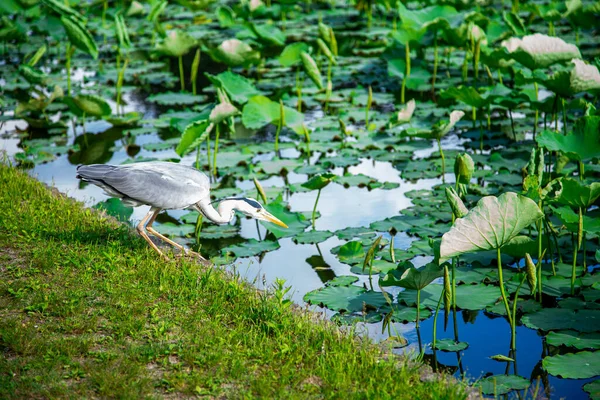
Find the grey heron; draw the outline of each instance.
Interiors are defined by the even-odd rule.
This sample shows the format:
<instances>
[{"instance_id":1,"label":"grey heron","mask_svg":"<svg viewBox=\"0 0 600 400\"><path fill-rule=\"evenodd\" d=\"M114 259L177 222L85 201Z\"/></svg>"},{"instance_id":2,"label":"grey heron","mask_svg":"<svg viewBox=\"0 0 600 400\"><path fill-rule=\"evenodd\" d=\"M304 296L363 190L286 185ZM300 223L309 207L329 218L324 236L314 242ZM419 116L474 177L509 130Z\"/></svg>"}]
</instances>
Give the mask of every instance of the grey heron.
<instances>
[{"instance_id":1,"label":"grey heron","mask_svg":"<svg viewBox=\"0 0 600 400\"><path fill-rule=\"evenodd\" d=\"M163 258L168 259L148 236L148 232L181 250L185 254L195 255L206 261L200 254L186 250L183 246L164 236L151 227L160 211L171 209L195 209L209 220L218 224L229 223L233 218L236 210L247 216L260 220L268 221L286 228L286 224L271 214L256 200L249 198L226 198L220 201L216 210L210 202L210 180L205 174L192 167L168 162L144 162L135 164L123 165L96 164L88 165L77 166L77 178L101 187L108 195L119 198L127 205L134 206L147 205L151 207L149 211L136 227L138 232Z\"/></svg>"}]
</instances>

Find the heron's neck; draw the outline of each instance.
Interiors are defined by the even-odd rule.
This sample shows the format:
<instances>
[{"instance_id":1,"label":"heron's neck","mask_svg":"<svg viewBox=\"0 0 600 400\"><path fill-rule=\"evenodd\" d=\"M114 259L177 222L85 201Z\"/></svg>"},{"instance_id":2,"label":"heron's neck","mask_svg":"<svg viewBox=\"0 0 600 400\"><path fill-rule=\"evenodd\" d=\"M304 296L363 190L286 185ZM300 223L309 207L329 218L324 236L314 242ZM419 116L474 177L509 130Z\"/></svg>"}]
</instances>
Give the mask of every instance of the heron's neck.
<instances>
[{"instance_id":1,"label":"heron's neck","mask_svg":"<svg viewBox=\"0 0 600 400\"><path fill-rule=\"evenodd\" d=\"M210 203L210 199L206 199L200 201L197 205L200 211L206 218L215 223L220 224L224 224L229 222L233 219L234 213L234 202L226 200L221 201L218 206L218 209L215 209Z\"/></svg>"}]
</instances>

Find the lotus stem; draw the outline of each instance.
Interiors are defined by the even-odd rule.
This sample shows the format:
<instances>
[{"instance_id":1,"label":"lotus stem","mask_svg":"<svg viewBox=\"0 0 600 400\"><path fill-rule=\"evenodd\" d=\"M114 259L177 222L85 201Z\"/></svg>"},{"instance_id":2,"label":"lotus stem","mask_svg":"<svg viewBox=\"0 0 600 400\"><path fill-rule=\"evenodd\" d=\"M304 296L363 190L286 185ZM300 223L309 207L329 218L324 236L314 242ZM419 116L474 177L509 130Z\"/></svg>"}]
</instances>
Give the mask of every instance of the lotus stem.
<instances>
[{"instance_id":1,"label":"lotus stem","mask_svg":"<svg viewBox=\"0 0 600 400\"><path fill-rule=\"evenodd\" d=\"M196 242L198 245L199 241L200 233L202 228L203 216L200 212L199 215L197 219L194 233L195 235Z\"/></svg>"},{"instance_id":2,"label":"lotus stem","mask_svg":"<svg viewBox=\"0 0 600 400\"><path fill-rule=\"evenodd\" d=\"M216 180L217 174L217 158L219 142L220 130L220 123L217 123L215 127L216 132L215 133L215 141L213 157L213 175Z\"/></svg>"},{"instance_id":3,"label":"lotus stem","mask_svg":"<svg viewBox=\"0 0 600 400\"><path fill-rule=\"evenodd\" d=\"M441 293L436 308L433 321L432 343L432 348L435 353L436 348L437 328L437 321L442 300L445 294L445 288Z\"/></svg>"},{"instance_id":4,"label":"lotus stem","mask_svg":"<svg viewBox=\"0 0 600 400\"><path fill-rule=\"evenodd\" d=\"M461 70L463 84L464 82L465 84L468 77L468 61L469 51L465 49L465 53Z\"/></svg>"},{"instance_id":5,"label":"lotus stem","mask_svg":"<svg viewBox=\"0 0 600 400\"><path fill-rule=\"evenodd\" d=\"M280 114L275 136L275 141L274 148L276 153L279 154L279 137L282 127L283 126L285 122L284 118L285 118L284 110L282 101L280 98L280 105L279 103L280 109Z\"/></svg>"},{"instance_id":6,"label":"lotus stem","mask_svg":"<svg viewBox=\"0 0 600 400\"><path fill-rule=\"evenodd\" d=\"M505 290L504 285L503 272L502 268L501 253L499 246L497 249L497 264L499 280L500 288L501 293L508 319L512 329L513 322Z\"/></svg>"},{"instance_id":7,"label":"lotus stem","mask_svg":"<svg viewBox=\"0 0 600 400\"><path fill-rule=\"evenodd\" d=\"M533 140L535 141L537 130L539 119L539 110L536 110L535 113L534 125L533 132ZM538 83L534 81L535 99L537 102L539 99L539 92Z\"/></svg>"},{"instance_id":8,"label":"lotus stem","mask_svg":"<svg viewBox=\"0 0 600 400\"><path fill-rule=\"evenodd\" d=\"M442 182L445 183L445 158L442 147L440 138L436 138L438 144L439 150L440 155L442 160Z\"/></svg>"},{"instance_id":9,"label":"lotus stem","mask_svg":"<svg viewBox=\"0 0 600 400\"><path fill-rule=\"evenodd\" d=\"M446 49L446 74L447 78L449 78L451 77L450 72L450 61L452 52L452 48L450 47Z\"/></svg>"},{"instance_id":10,"label":"lotus stem","mask_svg":"<svg viewBox=\"0 0 600 400\"><path fill-rule=\"evenodd\" d=\"M310 166L310 135L308 129L303 124L303 130L305 137L306 146L307 158L308 163Z\"/></svg>"},{"instance_id":11,"label":"lotus stem","mask_svg":"<svg viewBox=\"0 0 600 400\"><path fill-rule=\"evenodd\" d=\"M316 198L312 213L312 228L315 229L315 225L316 215L317 205L320 197L321 189L318 189L317 197Z\"/></svg>"},{"instance_id":12,"label":"lotus stem","mask_svg":"<svg viewBox=\"0 0 600 400\"><path fill-rule=\"evenodd\" d=\"M508 111L511 124L511 129L513 136L513 140L516 140L516 134L515 130L514 121L511 108Z\"/></svg>"},{"instance_id":13,"label":"lotus stem","mask_svg":"<svg viewBox=\"0 0 600 400\"><path fill-rule=\"evenodd\" d=\"M369 113L372 103L372 88L373 87L369 86L368 91L368 98L366 106L365 121L365 126L368 132L369 128Z\"/></svg>"},{"instance_id":14,"label":"lotus stem","mask_svg":"<svg viewBox=\"0 0 600 400\"><path fill-rule=\"evenodd\" d=\"M512 314L512 319L513 323L511 325L511 350L516 353L516 316L518 297L519 292L522 286L526 279L526 274L522 279L514 295ZM541 269L541 263L540 266Z\"/></svg>"},{"instance_id":15,"label":"lotus stem","mask_svg":"<svg viewBox=\"0 0 600 400\"><path fill-rule=\"evenodd\" d=\"M416 329L420 328L419 327L420 313L420 298L421 290L419 289L417 289L417 303L416 322Z\"/></svg>"},{"instance_id":16,"label":"lotus stem","mask_svg":"<svg viewBox=\"0 0 600 400\"><path fill-rule=\"evenodd\" d=\"M298 97L297 104L297 108L298 112L302 112L302 83L300 79L300 71L299 66L296 71L296 85L297 99Z\"/></svg>"},{"instance_id":17,"label":"lotus stem","mask_svg":"<svg viewBox=\"0 0 600 400\"><path fill-rule=\"evenodd\" d=\"M474 52L473 63L474 73L474 77L475 81L477 81L479 76L479 69L480 51L480 47L481 39L480 39L475 42Z\"/></svg>"},{"instance_id":18,"label":"lotus stem","mask_svg":"<svg viewBox=\"0 0 600 400\"><path fill-rule=\"evenodd\" d=\"M565 134L566 136L567 132L567 119L566 106L565 104L566 102L564 98L561 98L562 111L563 115L563 131Z\"/></svg>"},{"instance_id":19,"label":"lotus stem","mask_svg":"<svg viewBox=\"0 0 600 400\"><path fill-rule=\"evenodd\" d=\"M201 147L198 143L196 155L195 168L199 170L200 170L200 166L199 162L200 156L200 151Z\"/></svg>"},{"instance_id":20,"label":"lotus stem","mask_svg":"<svg viewBox=\"0 0 600 400\"><path fill-rule=\"evenodd\" d=\"M500 84L503 84L503 80L502 73L500 69L499 68L497 72L498 74L498 79Z\"/></svg>"},{"instance_id":21,"label":"lotus stem","mask_svg":"<svg viewBox=\"0 0 600 400\"><path fill-rule=\"evenodd\" d=\"M537 222L538 238L538 259L537 278L538 294L539 302L542 303L542 262L543 252L542 248L543 230L543 221L541 220ZM542 211L543 209L543 205L541 200L538 205Z\"/></svg>"},{"instance_id":22,"label":"lotus stem","mask_svg":"<svg viewBox=\"0 0 600 400\"><path fill-rule=\"evenodd\" d=\"M207 151L207 162L209 174L208 173L209 177L213 175L211 173L210 175L211 167L210 158L211 158L210 139L210 134L208 134L206 139Z\"/></svg>"},{"instance_id":23,"label":"lotus stem","mask_svg":"<svg viewBox=\"0 0 600 400\"><path fill-rule=\"evenodd\" d=\"M411 71L410 54L410 45L408 41L407 42L405 48L405 62L406 64L404 78L402 82L401 91L401 103L403 104L405 103L405 99L406 81L409 79Z\"/></svg>"},{"instance_id":24,"label":"lotus stem","mask_svg":"<svg viewBox=\"0 0 600 400\"><path fill-rule=\"evenodd\" d=\"M573 243L573 258L572 265L571 286L571 295L574 295L575 289L576 272L577 256L577 243L575 240Z\"/></svg>"},{"instance_id":25,"label":"lotus stem","mask_svg":"<svg viewBox=\"0 0 600 400\"><path fill-rule=\"evenodd\" d=\"M474 107L472 107L472 125L474 129L476 127L477 113L477 109Z\"/></svg>"},{"instance_id":26,"label":"lotus stem","mask_svg":"<svg viewBox=\"0 0 600 400\"><path fill-rule=\"evenodd\" d=\"M183 92L185 89L184 80L183 61L183 57L181 54L178 58L179 73L180 77L180 81L181 91Z\"/></svg>"},{"instance_id":27,"label":"lotus stem","mask_svg":"<svg viewBox=\"0 0 600 400\"><path fill-rule=\"evenodd\" d=\"M71 47L70 41L66 46L66 62L65 67L66 65L67 83L67 95L70 96L71 94L71 49L72 45Z\"/></svg>"},{"instance_id":28,"label":"lotus stem","mask_svg":"<svg viewBox=\"0 0 600 400\"><path fill-rule=\"evenodd\" d=\"M122 87L124 79L124 74L128 63L128 59L125 59L122 69L119 71L118 75L116 91L117 112L118 114L122 114L123 108L121 104L122 94Z\"/></svg>"},{"instance_id":29,"label":"lotus stem","mask_svg":"<svg viewBox=\"0 0 600 400\"><path fill-rule=\"evenodd\" d=\"M434 61L433 72L432 83L431 94L434 99L435 97L435 85L437 76L438 64L439 60L438 53L438 48L437 29L434 33Z\"/></svg>"},{"instance_id":30,"label":"lotus stem","mask_svg":"<svg viewBox=\"0 0 600 400\"><path fill-rule=\"evenodd\" d=\"M394 248L394 241L395 235L391 235L389 247L390 257L392 262L395 264L396 262Z\"/></svg>"}]
</instances>

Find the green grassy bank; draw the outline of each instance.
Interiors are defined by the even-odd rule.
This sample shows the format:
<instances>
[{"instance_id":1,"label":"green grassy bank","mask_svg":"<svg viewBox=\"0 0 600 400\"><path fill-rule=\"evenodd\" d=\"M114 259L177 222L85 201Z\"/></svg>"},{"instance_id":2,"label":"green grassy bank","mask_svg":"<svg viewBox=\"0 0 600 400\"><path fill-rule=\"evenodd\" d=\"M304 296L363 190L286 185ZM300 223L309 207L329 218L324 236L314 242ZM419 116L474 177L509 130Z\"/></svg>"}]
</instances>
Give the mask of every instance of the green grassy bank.
<instances>
[{"instance_id":1,"label":"green grassy bank","mask_svg":"<svg viewBox=\"0 0 600 400\"><path fill-rule=\"evenodd\" d=\"M85 397L150 398L199 396L234 398L412 398L465 398L465 387L446 378L423 379L423 369L402 359L386 356L374 345L342 333L330 323L317 322L311 314L294 310L279 297L258 292L249 285L225 272L182 260L164 262L130 229L51 191L22 172L0 165L0 392L0 398L80 398Z\"/></svg>"}]
</instances>

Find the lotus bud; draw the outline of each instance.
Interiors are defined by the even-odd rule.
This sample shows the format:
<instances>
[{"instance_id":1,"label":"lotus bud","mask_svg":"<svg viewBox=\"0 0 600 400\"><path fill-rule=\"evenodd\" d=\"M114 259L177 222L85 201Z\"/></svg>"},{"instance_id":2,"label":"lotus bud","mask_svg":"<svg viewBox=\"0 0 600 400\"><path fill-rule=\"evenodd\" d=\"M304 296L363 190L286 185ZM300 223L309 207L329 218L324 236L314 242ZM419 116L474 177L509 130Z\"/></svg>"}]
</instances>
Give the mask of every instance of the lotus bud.
<instances>
[{"instance_id":1,"label":"lotus bud","mask_svg":"<svg viewBox=\"0 0 600 400\"><path fill-rule=\"evenodd\" d=\"M449 203L453 213L456 218L461 218L467 215L468 210L456 192L453 187L446 187L445 192L446 190L446 195L448 203Z\"/></svg>"},{"instance_id":2,"label":"lotus bud","mask_svg":"<svg viewBox=\"0 0 600 400\"><path fill-rule=\"evenodd\" d=\"M532 296L534 294L535 294L537 286L537 278L536 267L529 253L526 253L526 275L528 284L530 288Z\"/></svg>"},{"instance_id":3,"label":"lotus bud","mask_svg":"<svg viewBox=\"0 0 600 400\"><path fill-rule=\"evenodd\" d=\"M268 204L267 197L263 188L259 181L255 178L253 178L253 181L258 193L262 200L264 204Z\"/></svg>"},{"instance_id":4,"label":"lotus bud","mask_svg":"<svg viewBox=\"0 0 600 400\"><path fill-rule=\"evenodd\" d=\"M444 277L443 281L444 287L444 307L446 314L448 314L450 310L450 308L452 304L452 290L450 277L448 267L446 263L444 266Z\"/></svg>"},{"instance_id":5,"label":"lotus bud","mask_svg":"<svg viewBox=\"0 0 600 400\"><path fill-rule=\"evenodd\" d=\"M348 134L348 131L346 125L342 119L340 119L338 120L339 124L339 127L341 132L344 136Z\"/></svg>"},{"instance_id":6,"label":"lotus bud","mask_svg":"<svg viewBox=\"0 0 600 400\"><path fill-rule=\"evenodd\" d=\"M334 56L338 56L338 47L336 38L334 32L332 28L329 28L329 32L330 36L329 45L334 55Z\"/></svg>"},{"instance_id":7,"label":"lotus bud","mask_svg":"<svg viewBox=\"0 0 600 400\"><path fill-rule=\"evenodd\" d=\"M317 65L313 58L307 53L303 51L300 54L303 65L305 71L309 77L317 86L320 90L323 89L323 86L321 74Z\"/></svg>"},{"instance_id":8,"label":"lotus bud","mask_svg":"<svg viewBox=\"0 0 600 400\"><path fill-rule=\"evenodd\" d=\"M468 184L472 177L474 170L474 162L470 156L466 153L460 154L456 157L454 165L454 171L456 178L457 182L464 184Z\"/></svg>"}]
</instances>

